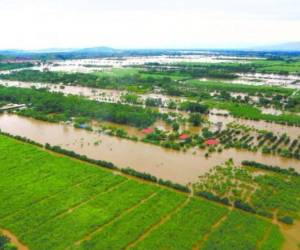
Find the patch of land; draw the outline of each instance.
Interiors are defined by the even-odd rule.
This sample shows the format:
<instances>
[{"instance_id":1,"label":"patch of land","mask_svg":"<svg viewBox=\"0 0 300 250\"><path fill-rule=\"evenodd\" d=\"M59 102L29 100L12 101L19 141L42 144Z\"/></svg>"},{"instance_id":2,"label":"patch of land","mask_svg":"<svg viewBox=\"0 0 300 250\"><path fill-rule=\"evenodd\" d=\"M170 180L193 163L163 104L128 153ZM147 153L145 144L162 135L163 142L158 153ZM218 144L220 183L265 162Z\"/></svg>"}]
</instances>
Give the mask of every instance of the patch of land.
<instances>
[{"instance_id":1,"label":"patch of land","mask_svg":"<svg viewBox=\"0 0 300 250\"><path fill-rule=\"evenodd\" d=\"M0 194L1 200L7 201L0 204L0 226L8 229L16 235L20 241L27 245L29 249L63 249L67 248L76 249L123 249L127 247L138 249L191 249L204 239L203 245L205 249L217 248L226 249L248 249L249 244L256 249L264 249L271 244L274 249L280 249L283 240L279 238L274 242L272 238L274 234L266 235L270 227L280 234L277 227L267 220L241 211L231 210L223 206L208 201L137 180L127 176L117 175L113 172L63 156L54 155L33 145L25 144L5 136L0 136L0 166L1 188ZM224 220L217 227L215 226L220 220Z\"/></svg>"}]
</instances>

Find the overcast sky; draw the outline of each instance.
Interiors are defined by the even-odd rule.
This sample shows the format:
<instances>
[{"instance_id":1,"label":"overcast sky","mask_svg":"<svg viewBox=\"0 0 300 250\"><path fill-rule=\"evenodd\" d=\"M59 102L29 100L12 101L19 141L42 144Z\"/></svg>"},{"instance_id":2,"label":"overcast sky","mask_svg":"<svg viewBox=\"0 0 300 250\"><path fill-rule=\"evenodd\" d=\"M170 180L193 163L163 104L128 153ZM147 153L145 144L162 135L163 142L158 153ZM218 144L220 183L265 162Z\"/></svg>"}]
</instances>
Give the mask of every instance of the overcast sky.
<instances>
[{"instance_id":1,"label":"overcast sky","mask_svg":"<svg viewBox=\"0 0 300 250\"><path fill-rule=\"evenodd\" d=\"M300 41L300 0L150 0L4 0L0 0L0 49L16 48L21 49L66 48L105 46L120 48L207 48L216 47L220 48L249 47L259 45L282 43L292 41Z\"/></svg>"}]
</instances>

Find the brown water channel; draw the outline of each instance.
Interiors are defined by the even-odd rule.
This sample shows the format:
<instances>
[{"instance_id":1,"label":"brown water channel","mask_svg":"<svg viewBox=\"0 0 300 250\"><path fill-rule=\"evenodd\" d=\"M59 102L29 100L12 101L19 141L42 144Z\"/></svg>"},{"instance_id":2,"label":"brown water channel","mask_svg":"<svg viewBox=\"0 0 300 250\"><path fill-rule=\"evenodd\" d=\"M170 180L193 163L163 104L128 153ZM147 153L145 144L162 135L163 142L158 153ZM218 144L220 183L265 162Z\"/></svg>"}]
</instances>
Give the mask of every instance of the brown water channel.
<instances>
[{"instance_id":1,"label":"brown water channel","mask_svg":"<svg viewBox=\"0 0 300 250\"><path fill-rule=\"evenodd\" d=\"M186 152L180 152L159 147L154 145L122 139L75 128L70 125L50 123L29 118L19 116L12 114L2 114L0 117L0 129L5 132L15 135L22 136L43 144L48 143L52 145L59 145L66 149L72 150L80 154L88 156L90 158L109 161L120 167L131 167L142 172L146 172L161 178L184 184L197 181L198 176L203 174L216 165L220 164L232 157L237 164L244 160L253 160L267 164L278 165L284 167L293 167L300 171L300 161L292 159L285 159L285 158L233 149L225 150L221 153L216 153L207 159L204 157L205 151L197 149Z\"/></svg>"},{"instance_id":2,"label":"brown water channel","mask_svg":"<svg viewBox=\"0 0 300 250\"><path fill-rule=\"evenodd\" d=\"M24 88L36 87L37 88L47 87L52 92L60 92L66 95L70 94L83 96L87 98L103 102L112 102L114 103L120 101L121 95L125 93L124 91L113 90L99 89L80 86L65 86L61 89L61 85L57 84L37 83L32 83L16 81L6 81L0 80L0 85L12 87L12 86ZM269 123L264 121L254 121L243 119L238 119L231 116L224 116L211 114L207 117L212 123L221 122L223 123L223 128L229 123L234 121L238 123L243 125L252 126L257 129L264 130L269 130L275 133L279 133L280 134L285 133L289 136L294 139L300 136L300 127L282 125L273 123ZM159 108L160 112L164 113L171 112L177 112L185 116L188 116L188 113L181 111L176 111L165 108ZM213 113L225 113L221 110L217 110L213 109ZM168 99L178 100L179 99L167 96L166 96L164 97ZM162 126L157 126L164 129L169 131L169 128ZM192 132L199 132L199 129L195 128ZM149 95L145 95L144 98L148 96Z\"/></svg>"}]
</instances>

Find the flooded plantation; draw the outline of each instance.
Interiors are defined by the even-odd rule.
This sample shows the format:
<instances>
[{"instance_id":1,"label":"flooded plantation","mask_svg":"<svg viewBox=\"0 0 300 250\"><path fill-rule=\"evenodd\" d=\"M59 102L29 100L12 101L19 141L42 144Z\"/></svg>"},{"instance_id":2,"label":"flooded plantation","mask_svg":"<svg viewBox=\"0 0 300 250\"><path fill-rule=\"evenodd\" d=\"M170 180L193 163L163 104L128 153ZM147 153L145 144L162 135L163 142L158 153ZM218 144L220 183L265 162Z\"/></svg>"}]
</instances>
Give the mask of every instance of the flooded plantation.
<instances>
[{"instance_id":1,"label":"flooded plantation","mask_svg":"<svg viewBox=\"0 0 300 250\"><path fill-rule=\"evenodd\" d=\"M294 139L297 139L300 135L300 127L294 126L290 126L273 123L267 122L260 120L259 121L251 120L236 118L230 115L222 115L210 114L208 117L209 121L215 124L219 122L222 123L223 128L225 128L227 124L234 122L240 124L252 127L259 130L264 130L271 131L276 134L286 134L290 137Z\"/></svg>"},{"instance_id":2,"label":"flooded plantation","mask_svg":"<svg viewBox=\"0 0 300 250\"><path fill-rule=\"evenodd\" d=\"M39 83L33 83L14 81L0 80L0 85L11 87L30 88L34 87L37 88L48 88L52 92L59 92L65 95L69 95L69 94L82 96L89 99L101 102L117 103L121 101L121 96L126 93L126 91L103 89L86 87L55 84ZM270 123L262 120L258 121L236 118L230 115L227 110L212 109L207 118L212 124L222 123L223 129L228 123L235 122L262 130L269 130L280 134L285 133L292 138L297 138L300 134L300 127L283 125L282 124ZM145 94L140 96L143 100L148 97L155 98L162 98L166 104L170 100L181 102L184 98L173 97L161 95ZM170 109L165 107L161 107L158 109L160 113L168 113L170 112L179 114L185 117L188 117L189 113L184 111ZM263 113L274 114L281 114L281 111L273 109L263 109ZM170 126L160 123L158 127L164 130L170 130ZM199 132L199 128L193 128L192 132ZM125 130L130 132L131 135L132 129L127 127ZM186 126L184 129L188 129Z\"/></svg>"},{"instance_id":3,"label":"flooded plantation","mask_svg":"<svg viewBox=\"0 0 300 250\"><path fill-rule=\"evenodd\" d=\"M229 149L219 153L214 153L208 158L205 157L205 151L198 149L191 149L186 152L181 152L164 148L157 146L140 142L136 142L128 140L75 128L71 126L63 124L50 123L29 118L19 116L12 114L2 114L0 117L0 127L1 131L16 135L22 136L43 144L48 143L52 145L58 145L64 148L86 156L93 159L110 161L120 167L130 167L141 172L146 172L161 178L184 184L191 183L197 181L199 175L202 175L215 166L223 163L231 157L238 164L245 160L255 160L262 163L270 165L276 165L288 168L292 167L300 172L300 161L282 157L251 152L243 150Z\"/></svg>"}]
</instances>

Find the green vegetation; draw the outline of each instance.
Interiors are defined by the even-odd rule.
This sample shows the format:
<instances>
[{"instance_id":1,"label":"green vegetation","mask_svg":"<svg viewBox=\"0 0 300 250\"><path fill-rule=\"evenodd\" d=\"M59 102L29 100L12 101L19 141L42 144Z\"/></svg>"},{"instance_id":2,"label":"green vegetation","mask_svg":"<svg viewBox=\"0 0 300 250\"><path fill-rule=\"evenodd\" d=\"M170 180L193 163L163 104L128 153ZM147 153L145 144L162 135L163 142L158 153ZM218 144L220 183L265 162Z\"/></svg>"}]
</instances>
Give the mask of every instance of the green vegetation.
<instances>
[{"instance_id":1,"label":"green vegetation","mask_svg":"<svg viewBox=\"0 0 300 250\"><path fill-rule=\"evenodd\" d=\"M142 249L166 249L189 249L200 244L204 246L209 246L217 243L215 234L219 235L221 230L223 239L229 239L228 246L239 244L237 248L230 249L246 249L260 241L264 244L271 244L262 240L265 229L273 226L270 222L243 212L231 212L225 207L164 188L116 174L107 170L63 156L51 154L33 145L23 143L2 135L0 135L0 199L6 201L0 203L0 227L9 229L16 234L19 240L33 250L53 250L69 248L74 249L123 249L127 247ZM226 220L212 230L213 226L223 218ZM222 229L226 223L232 226ZM177 240L181 245L174 244ZM281 249L278 244L275 249ZM228 218L224 217L229 212Z\"/></svg>"},{"instance_id":2,"label":"green vegetation","mask_svg":"<svg viewBox=\"0 0 300 250\"><path fill-rule=\"evenodd\" d=\"M19 63L8 63L0 62L0 71L10 70L24 68L32 67L34 66L33 64L29 62Z\"/></svg>"},{"instance_id":3,"label":"green vegetation","mask_svg":"<svg viewBox=\"0 0 300 250\"><path fill-rule=\"evenodd\" d=\"M137 239L144 233L147 228L150 228L161 220L161 218L165 216L171 212L176 207L181 203L187 198L179 195L176 196L172 193L168 191L161 191L152 198L146 201L135 209L127 213L123 217L109 225L99 232L96 232L87 242L83 242L82 245L79 249L123 249L131 242ZM118 232L117 234L114 232Z\"/></svg>"},{"instance_id":4,"label":"green vegetation","mask_svg":"<svg viewBox=\"0 0 300 250\"><path fill-rule=\"evenodd\" d=\"M142 73L155 74L153 75L159 74L171 76L183 77L190 78L201 78L208 77L206 78L227 79L234 79L238 77L235 73L236 72L231 72L227 70L225 70L221 67L214 67L213 69L212 65L206 64L206 67L194 67L194 64L192 67L188 64L183 65L177 64L176 67L165 67L161 65L155 67L151 67L147 68L144 72L143 70Z\"/></svg>"},{"instance_id":5,"label":"green vegetation","mask_svg":"<svg viewBox=\"0 0 300 250\"><path fill-rule=\"evenodd\" d=\"M299 71L300 64L300 60L278 60L274 59L276 60L267 60L257 61L252 64L256 67L256 72L265 73L274 73L286 75L289 74L300 74L300 69Z\"/></svg>"},{"instance_id":6,"label":"green vegetation","mask_svg":"<svg viewBox=\"0 0 300 250\"><path fill-rule=\"evenodd\" d=\"M44 90L0 87L0 101L5 101L15 103L23 103L29 105L30 108L18 112L19 114L43 120L52 121L65 121L70 119L73 117L83 117L90 119L109 121L122 124L126 124L138 127L145 127L149 126L155 122L158 116L157 112L137 107L126 105L106 103L100 103L96 101L89 100L76 96L67 96L57 93L50 93Z\"/></svg>"},{"instance_id":7,"label":"green vegetation","mask_svg":"<svg viewBox=\"0 0 300 250\"><path fill-rule=\"evenodd\" d=\"M17 247L11 243L10 244L10 240L9 238L5 236L0 233L0 250L17 250Z\"/></svg>"},{"instance_id":8,"label":"green vegetation","mask_svg":"<svg viewBox=\"0 0 300 250\"><path fill-rule=\"evenodd\" d=\"M223 63L181 63L176 65L184 67L192 68L209 72L211 71L216 72L222 72L226 74L243 73L270 73L286 75L289 74L299 74L300 60L294 59L271 58L266 60L250 60L245 63L233 62Z\"/></svg>"},{"instance_id":9,"label":"green vegetation","mask_svg":"<svg viewBox=\"0 0 300 250\"><path fill-rule=\"evenodd\" d=\"M228 161L225 166L218 166L200 178L199 183L195 184L196 192L200 195L218 201L218 198L221 202L226 199L227 203L236 207L252 213L256 213L268 217L276 217L278 220L287 224L293 224L294 219L299 219L300 207L300 203L299 199L300 193L300 178L298 174L290 174L295 172L291 170L287 172L283 171L278 171L277 168L266 167L262 168L253 167L254 163L243 162L247 164L243 167L234 166L232 162ZM206 194L211 194L210 196Z\"/></svg>"},{"instance_id":10,"label":"green vegetation","mask_svg":"<svg viewBox=\"0 0 300 250\"><path fill-rule=\"evenodd\" d=\"M147 236L143 241L136 245L133 249L141 250L144 249L170 249L175 250L192 249L201 242L210 231L212 226L219 221L229 211L224 208L221 208L211 203L196 199L194 199L182 209L176 213L163 225L158 229ZM183 228L180 230L177 228Z\"/></svg>"},{"instance_id":11,"label":"green vegetation","mask_svg":"<svg viewBox=\"0 0 300 250\"><path fill-rule=\"evenodd\" d=\"M206 250L217 249L227 250L238 249L259 249L259 245L261 241L263 241L264 236L267 230L270 225L265 221L259 221L255 220L253 216L249 215L241 216L243 212L239 211L234 211L229 214L227 219L211 234L206 242L204 242L202 249Z\"/></svg>"},{"instance_id":12,"label":"green vegetation","mask_svg":"<svg viewBox=\"0 0 300 250\"><path fill-rule=\"evenodd\" d=\"M128 90L142 93L146 91L153 90L155 86L160 87L167 88L171 88L175 81L168 77L157 77L149 75L145 75L136 73L130 69L126 69L124 70L114 71L110 74L105 72L101 73L75 73L53 72L43 72L35 70L24 70L5 75L0 76L2 79L13 80L18 80L28 82L38 82L53 83L57 84L62 83L68 85L76 85L99 88L116 89Z\"/></svg>"},{"instance_id":13,"label":"green vegetation","mask_svg":"<svg viewBox=\"0 0 300 250\"><path fill-rule=\"evenodd\" d=\"M242 164L244 166L246 166L260 169L264 170L273 171L279 173L295 176L300 176L300 173L296 172L295 169L291 168L287 169L281 168L278 166L272 166L260 163L253 161L243 161Z\"/></svg>"},{"instance_id":14,"label":"green vegetation","mask_svg":"<svg viewBox=\"0 0 300 250\"><path fill-rule=\"evenodd\" d=\"M281 124L293 125L300 126L300 117L299 115L286 113L279 115L265 114L258 108L252 105L244 104L239 104L231 102L226 102L206 101L208 102L204 102L210 106L208 107L227 110L235 117L253 120L260 121L258 120L263 120L269 122L273 122Z\"/></svg>"},{"instance_id":15,"label":"green vegetation","mask_svg":"<svg viewBox=\"0 0 300 250\"><path fill-rule=\"evenodd\" d=\"M219 91L223 91L241 93L245 93L253 95L262 94L270 95L279 94L287 96L292 94L293 93L293 89L286 88L282 87L270 86L259 85L241 84L236 84L228 83L213 81L207 81L191 80L186 82L187 87L188 86L193 87L199 90L208 92Z\"/></svg>"},{"instance_id":16,"label":"green vegetation","mask_svg":"<svg viewBox=\"0 0 300 250\"><path fill-rule=\"evenodd\" d=\"M255 152L260 151L265 154L269 154L278 155L284 157L291 158L300 159L300 143L298 138L292 140L287 134L274 134L273 132L269 131L255 129L252 127L241 125L235 122L227 125L227 128L219 132L215 133L215 135L220 141L224 146L224 148L231 148L244 149L249 150Z\"/></svg>"},{"instance_id":17,"label":"green vegetation","mask_svg":"<svg viewBox=\"0 0 300 250\"><path fill-rule=\"evenodd\" d=\"M260 249L263 250L271 250L280 249L283 244L284 240L284 238L281 233L278 227L274 225L272 225L266 240L261 244L260 245Z\"/></svg>"}]
</instances>

